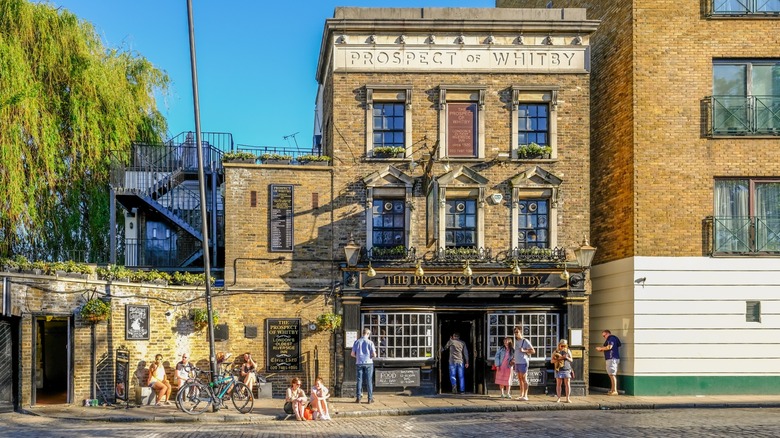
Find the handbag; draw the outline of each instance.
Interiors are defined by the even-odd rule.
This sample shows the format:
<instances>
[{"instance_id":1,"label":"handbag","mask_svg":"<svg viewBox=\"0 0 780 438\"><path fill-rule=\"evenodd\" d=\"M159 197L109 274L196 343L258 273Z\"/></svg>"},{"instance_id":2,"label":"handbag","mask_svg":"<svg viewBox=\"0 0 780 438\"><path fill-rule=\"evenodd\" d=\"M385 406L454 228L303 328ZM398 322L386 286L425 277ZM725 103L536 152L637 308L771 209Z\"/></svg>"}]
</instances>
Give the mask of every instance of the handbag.
<instances>
[{"instance_id":1,"label":"handbag","mask_svg":"<svg viewBox=\"0 0 780 438\"><path fill-rule=\"evenodd\" d=\"M286 414L290 415L294 414L293 406L291 401L286 401L283 408Z\"/></svg>"},{"instance_id":2,"label":"handbag","mask_svg":"<svg viewBox=\"0 0 780 438\"><path fill-rule=\"evenodd\" d=\"M495 371L499 368L495 365L496 364L492 365L491 370Z\"/></svg>"}]
</instances>

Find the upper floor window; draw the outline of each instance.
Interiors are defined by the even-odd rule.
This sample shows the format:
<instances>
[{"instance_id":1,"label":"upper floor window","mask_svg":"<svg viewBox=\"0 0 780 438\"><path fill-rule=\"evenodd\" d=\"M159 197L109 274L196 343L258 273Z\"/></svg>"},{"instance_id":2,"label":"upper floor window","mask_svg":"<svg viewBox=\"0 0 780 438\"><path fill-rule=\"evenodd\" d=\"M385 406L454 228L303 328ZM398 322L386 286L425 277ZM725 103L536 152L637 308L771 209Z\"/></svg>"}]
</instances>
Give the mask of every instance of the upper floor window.
<instances>
[{"instance_id":1,"label":"upper floor window","mask_svg":"<svg viewBox=\"0 0 780 438\"><path fill-rule=\"evenodd\" d=\"M780 60L723 60L713 62L712 130L714 135L780 135Z\"/></svg>"},{"instance_id":2,"label":"upper floor window","mask_svg":"<svg viewBox=\"0 0 780 438\"><path fill-rule=\"evenodd\" d=\"M513 109L512 126L511 157L515 159L530 159L553 158L557 156L557 123L554 113L557 109L557 87L546 87L530 86L526 87L516 86L512 88Z\"/></svg>"},{"instance_id":3,"label":"upper floor window","mask_svg":"<svg viewBox=\"0 0 780 438\"><path fill-rule=\"evenodd\" d=\"M529 248L533 247L546 248L550 248L549 221L549 201L546 199L520 199L518 202L518 218L519 222L518 239L517 248Z\"/></svg>"},{"instance_id":4,"label":"upper floor window","mask_svg":"<svg viewBox=\"0 0 780 438\"><path fill-rule=\"evenodd\" d=\"M374 199L372 211L373 222L372 237L372 247L377 248L391 248L399 246L404 246L405 242L406 201L403 199Z\"/></svg>"},{"instance_id":5,"label":"upper floor window","mask_svg":"<svg viewBox=\"0 0 780 438\"><path fill-rule=\"evenodd\" d=\"M484 111L484 103L485 91L484 87L441 85L440 90L440 139L444 146L440 148L440 156L445 156L453 158L477 158L484 157L485 130Z\"/></svg>"},{"instance_id":6,"label":"upper floor window","mask_svg":"<svg viewBox=\"0 0 780 438\"><path fill-rule=\"evenodd\" d=\"M477 210L476 200L472 199L448 199L446 203L445 247L476 247L477 241L476 233L477 231Z\"/></svg>"},{"instance_id":7,"label":"upper floor window","mask_svg":"<svg viewBox=\"0 0 780 438\"><path fill-rule=\"evenodd\" d=\"M780 14L780 0L711 0L712 4L712 13L715 15L747 15L756 14L760 15L769 14Z\"/></svg>"},{"instance_id":8,"label":"upper floor window","mask_svg":"<svg viewBox=\"0 0 780 438\"><path fill-rule=\"evenodd\" d=\"M721 179L715 181L714 230L714 253L780 253L780 179L746 179Z\"/></svg>"},{"instance_id":9,"label":"upper floor window","mask_svg":"<svg viewBox=\"0 0 780 438\"><path fill-rule=\"evenodd\" d=\"M381 85L366 85L366 156L373 158L401 158L411 156L411 90L411 86Z\"/></svg>"}]
</instances>

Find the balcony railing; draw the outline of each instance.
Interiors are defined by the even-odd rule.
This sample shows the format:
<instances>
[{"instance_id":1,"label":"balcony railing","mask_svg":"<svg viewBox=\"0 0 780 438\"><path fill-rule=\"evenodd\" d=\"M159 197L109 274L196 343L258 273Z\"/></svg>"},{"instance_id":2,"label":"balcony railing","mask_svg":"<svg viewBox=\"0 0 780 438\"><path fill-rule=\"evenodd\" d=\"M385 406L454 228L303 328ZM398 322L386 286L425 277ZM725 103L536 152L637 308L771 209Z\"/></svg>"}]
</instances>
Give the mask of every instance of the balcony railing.
<instances>
[{"instance_id":1,"label":"balcony railing","mask_svg":"<svg viewBox=\"0 0 780 438\"><path fill-rule=\"evenodd\" d=\"M735 217L713 217L713 254L744 254L748 255L759 254L771 254L776 255L780 254L780 216L763 216Z\"/></svg>"},{"instance_id":2,"label":"balcony railing","mask_svg":"<svg viewBox=\"0 0 780 438\"><path fill-rule=\"evenodd\" d=\"M375 247L367 250L363 248L360 255L360 262L414 263L419 257L425 264L433 265L440 264L461 264L467 261L473 264L497 264L506 265L516 261L521 264L550 263L558 264L566 262L566 248L540 248L536 247L511 249L498 252L494 255L493 250L489 248L442 248L426 252L418 256L415 248L408 248L401 246L387 248Z\"/></svg>"},{"instance_id":3,"label":"balcony railing","mask_svg":"<svg viewBox=\"0 0 780 438\"><path fill-rule=\"evenodd\" d=\"M780 0L710 0L708 15L716 17L721 16L742 16L757 15L761 16L770 15L780 15Z\"/></svg>"},{"instance_id":4,"label":"balcony railing","mask_svg":"<svg viewBox=\"0 0 780 438\"><path fill-rule=\"evenodd\" d=\"M771 135L776 136L780 135L780 96L763 96L753 95L751 96L711 96L710 105L711 135L724 136L763 135Z\"/></svg>"}]
</instances>

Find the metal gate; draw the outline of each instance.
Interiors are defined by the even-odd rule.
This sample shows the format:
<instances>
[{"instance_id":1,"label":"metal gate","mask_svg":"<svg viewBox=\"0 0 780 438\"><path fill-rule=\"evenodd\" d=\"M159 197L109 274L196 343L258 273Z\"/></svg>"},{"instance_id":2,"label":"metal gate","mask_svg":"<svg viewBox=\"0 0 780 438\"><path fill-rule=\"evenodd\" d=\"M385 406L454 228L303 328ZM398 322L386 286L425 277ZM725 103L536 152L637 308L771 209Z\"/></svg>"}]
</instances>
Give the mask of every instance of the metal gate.
<instances>
[{"instance_id":1,"label":"metal gate","mask_svg":"<svg viewBox=\"0 0 780 438\"><path fill-rule=\"evenodd\" d=\"M0 320L0 412L13 409L13 377L12 334L10 322L4 320Z\"/></svg>"}]
</instances>

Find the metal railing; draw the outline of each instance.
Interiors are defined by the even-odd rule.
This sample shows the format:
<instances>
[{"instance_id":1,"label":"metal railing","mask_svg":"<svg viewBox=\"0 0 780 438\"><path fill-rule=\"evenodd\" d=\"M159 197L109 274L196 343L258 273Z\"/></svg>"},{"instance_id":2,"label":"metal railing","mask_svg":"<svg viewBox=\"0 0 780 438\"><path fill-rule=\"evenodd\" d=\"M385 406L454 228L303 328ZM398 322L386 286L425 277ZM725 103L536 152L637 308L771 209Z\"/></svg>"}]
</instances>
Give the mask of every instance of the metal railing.
<instances>
[{"instance_id":1,"label":"metal railing","mask_svg":"<svg viewBox=\"0 0 780 438\"><path fill-rule=\"evenodd\" d=\"M257 146L242 144L236 144L236 151L248 152L258 156L258 161L263 154L274 154L284 156L291 156L291 164L300 164L297 157L304 155L316 155L320 156L322 155L320 150L307 150L296 148L290 148L271 146Z\"/></svg>"},{"instance_id":2,"label":"metal railing","mask_svg":"<svg viewBox=\"0 0 780 438\"><path fill-rule=\"evenodd\" d=\"M173 235L171 237L155 239L119 239L117 264L129 267L143 267L166 268L179 267L189 257L201 248L200 243Z\"/></svg>"},{"instance_id":3,"label":"metal railing","mask_svg":"<svg viewBox=\"0 0 780 438\"><path fill-rule=\"evenodd\" d=\"M369 262L412 263L420 259L427 264L461 264L467 262L478 264L482 263L487 264L493 263L506 264L516 261L521 264L544 263L560 264L566 262L566 248L541 248L537 247L521 248L514 248L510 250L501 251L493 255L493 250L489 248L441 248L426 252L418 257L414 247L408 248L401 246L387 248L375 247L368 249L364 248L361 250L360 261Z\"/></svg>"},{"instance_id":4,"label":"metal railing","mask_svg":"<svg viewBox=\"0 0 780 438\"><path fill-rule=\"evenodd\" d=\"M780 15L780 0L709 0L707 15L715 17L722 16L737 16L758 15L762 16L769 15Z\"/></svg>"},{"instance_id":5,"label":"metal railing","mask_svg":"<svg viewBox=\"0 0 780 438\"><path fill-rule=\"evenodd\" d=\"M713 254L780 254L780 217L771 216L767 217L750 216L746 217L713 217L713 246L712 250Z\"/></svg>"},{"instance_id":6,"label":"metal railing","mask_svg":"<svg viewBox=\"0 0 780 438\"><path fill-rule=\"evenodd\" d=\"M771 135L776 136L780 135L780 96L764 96L753 95L749 96L710 96L709 101L709 117L711 121L710 135L731 135L735 136L744 135Z\"/></svg>"}]
</instances>

